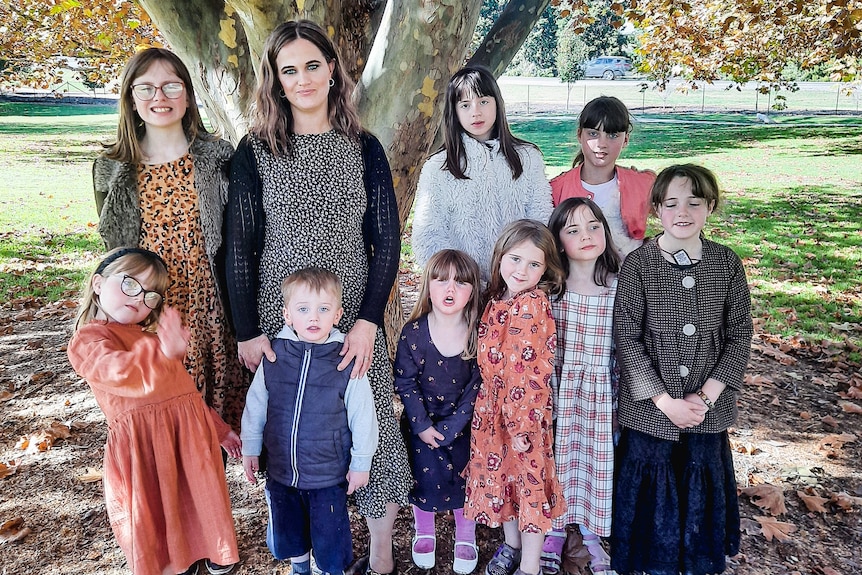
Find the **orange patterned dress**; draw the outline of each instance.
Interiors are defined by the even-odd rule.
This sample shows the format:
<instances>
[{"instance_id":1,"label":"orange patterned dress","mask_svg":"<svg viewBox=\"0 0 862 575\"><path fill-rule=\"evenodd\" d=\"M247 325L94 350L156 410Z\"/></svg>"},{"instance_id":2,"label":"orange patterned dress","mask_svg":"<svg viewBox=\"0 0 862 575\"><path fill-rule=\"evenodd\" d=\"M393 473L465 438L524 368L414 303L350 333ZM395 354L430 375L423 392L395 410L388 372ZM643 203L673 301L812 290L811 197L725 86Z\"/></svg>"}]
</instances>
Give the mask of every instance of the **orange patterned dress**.
<instances>
[{"instance_id":1,"label":"orange patterned dress","mask_svg":"<svg viewBox=\"0 0 862 575\"><path fill-rule=\"evenodd\" d=\"M192 157L190 153L167 164L138 164L138 184L142 220L140 247L154 251L164 259L171 277L171 284L166 293L165 302L180 311L191 334L185 365L206 402L234 429L239 429L248 383L238 358L236 341L227 324L226 314L205 248L194 178Z\"/></svg>"},{"instance_id":2,"label":"orange patterned dress","mask_svg":"<svg viewBox=\"0 0 862 575\"><path fill-rule=\"evenodd\" d=\"M467 478L465 516L492 527L517 519L520 532L543 533L550 529L552 520L564 513L565 502L556 474L553 454L551 377L556 345L556 333L549 300L540 289L524 291L507 300L491 299L479 323L478 358L482 381L473 416L470 461L465 472ZM528 437L530 448L522 453L512 449L513 437L521 435Z\"/></svg>"}]
</instances>

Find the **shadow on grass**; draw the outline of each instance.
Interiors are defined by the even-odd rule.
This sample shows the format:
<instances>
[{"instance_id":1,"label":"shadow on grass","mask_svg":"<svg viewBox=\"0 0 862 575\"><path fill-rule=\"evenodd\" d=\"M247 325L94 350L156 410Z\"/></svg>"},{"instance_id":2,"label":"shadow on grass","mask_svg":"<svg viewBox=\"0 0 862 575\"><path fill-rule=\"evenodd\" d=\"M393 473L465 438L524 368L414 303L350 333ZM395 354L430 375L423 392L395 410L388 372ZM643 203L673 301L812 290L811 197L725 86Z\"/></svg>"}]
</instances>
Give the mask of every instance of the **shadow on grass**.
<instances>
[{"instance_id":1,"label":"shadow on grass","mask_svg":"<svg viewBox=\"0 0 862 575\"><path fill-rule=\"evenodd\" d=\"M785 140L829 140L828 145L798 152L803 156L862 154L862 137L847 135L858 133L858 129L852 131L846 126L827 125L819 126L807 125L759 124L751 123L747 116L739 116L737 122L703 121L688 118L670 117L668 122L643 122L637 124L628 145L623 162L640 159L671 159L679 157L723 152L733 149L741 149L758 142ZM576 134L577 119L555 119L539 118L526 120L512 120L512 130L517 136L534 143L542 150L546 164L553 166L569 166L578 150Z\"/></svg>"}]
</instances>

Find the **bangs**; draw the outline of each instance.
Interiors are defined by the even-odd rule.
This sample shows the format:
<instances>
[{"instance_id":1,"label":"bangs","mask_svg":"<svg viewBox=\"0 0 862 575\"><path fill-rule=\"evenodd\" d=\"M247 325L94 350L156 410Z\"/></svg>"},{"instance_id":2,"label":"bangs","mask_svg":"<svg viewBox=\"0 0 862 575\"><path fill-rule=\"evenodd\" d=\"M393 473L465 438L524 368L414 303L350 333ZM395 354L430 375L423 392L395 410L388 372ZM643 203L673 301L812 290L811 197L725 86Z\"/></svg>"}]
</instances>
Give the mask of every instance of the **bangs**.
<instances>
[{"instance_id":1,"label":"bangs","mask_svg":"<svg viewBox=\"0 0 862 575\"><path fill-rule=\"evenodd\" d=\"M465 254L456 250L448 249L437 253L429 260L426 266L427 277L432 280L441 280L446 281L450 279L454 276L455 281L470 284L477 287L479 283L479 273L475 263Z\"/></svg>"},{"instance_id":2,"label":"bangs","mask_svg":"<svg viewBox=\"0 0 862 575\"><path fill-rule=\"evenodd\" d=\"M628 133L632 127L629 113L625 105L615 99L607 98L601 98L593 101L582 110L579 120L579 128L598 129L608 133Z\"/></svg>"},{"instance_id":3,"label":"bangs","mask_svg":"<svg viewBox=\"0 0 862 575\"><path fill-rule=\"evenodd\" d=\"M493 87L488 85L479 73L471 71L456 81L454 88L454 92L456 96L456 101L459 101L476 97L491 97L496 99Z\"/></svg>"}]
</instances>

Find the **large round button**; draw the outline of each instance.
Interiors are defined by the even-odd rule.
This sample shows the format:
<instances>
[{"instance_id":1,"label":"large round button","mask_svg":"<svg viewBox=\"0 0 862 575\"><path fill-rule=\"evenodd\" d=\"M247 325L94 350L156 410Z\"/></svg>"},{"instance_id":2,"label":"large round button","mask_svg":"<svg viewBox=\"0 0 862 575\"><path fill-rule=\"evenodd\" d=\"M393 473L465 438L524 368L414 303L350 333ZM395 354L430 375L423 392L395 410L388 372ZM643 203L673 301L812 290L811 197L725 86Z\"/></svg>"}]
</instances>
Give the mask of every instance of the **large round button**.
<instances>
[{"instance_id":1,"label":"large round button","mask_svg":"<svg viewBox=\"0 0 862 575\"><path fill-rule=\"evenodd\" d=\"M683 327L683 333L687 336L691 336L695 334L696 330L695 326L692 324L685 324Z\"/></svg>"},{"instance_id":2,"label":"large round button","mask_svg":"<svg viewBox=\"0 0 862 575\"><path fill-rule=\"evenodd\" d=\"M693 288L695 284L695 280L694 277L690 276L685 276L682 280L682 284L685 288L689 289Z\"/></svg>"},{"instance_id":3,"label":"large round button","mask_svg":"<svg viewBox=\"0 0 862 575\"><path fill-rule=\"evenodd\" d=\"M688 367L684 365L680 365L679 368L679 372L681 377L686 377L689 373L689 369Z\"/></svg>"}]
</instances>

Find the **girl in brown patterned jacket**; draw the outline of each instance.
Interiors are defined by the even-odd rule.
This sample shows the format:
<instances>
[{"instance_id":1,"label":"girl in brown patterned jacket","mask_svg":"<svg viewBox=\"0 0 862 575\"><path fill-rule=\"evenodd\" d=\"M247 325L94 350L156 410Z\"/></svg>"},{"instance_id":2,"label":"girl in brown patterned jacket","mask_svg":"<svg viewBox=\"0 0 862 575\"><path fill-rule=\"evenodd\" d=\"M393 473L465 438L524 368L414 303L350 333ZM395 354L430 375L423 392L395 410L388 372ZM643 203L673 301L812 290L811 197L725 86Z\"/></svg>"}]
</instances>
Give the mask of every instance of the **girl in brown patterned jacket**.
<instances>
[{"instance_id":1,"label":"girl in brown patterned jacket","mask_svg":"<svg viewBox=\"0 0 862 575\"><path fill-rule=\"evenodd\" d=\"M620 272L614 314L614 333L621 373L618 417L623 430L618 453L611 541L612 568L621 574L647 572L653 575L704 575L724 572L726 556L739 552L739 514L732 459L726 430L736 419L736 399L748 361L753 330L748 286L741 259L730 249L706 239L701 233L707 218L719 204L717 178L706 168L689 164L668 167L658 175L650 199L665 231L628 256Z\"/></svg>"}]
</instances>

